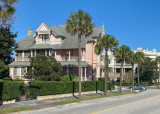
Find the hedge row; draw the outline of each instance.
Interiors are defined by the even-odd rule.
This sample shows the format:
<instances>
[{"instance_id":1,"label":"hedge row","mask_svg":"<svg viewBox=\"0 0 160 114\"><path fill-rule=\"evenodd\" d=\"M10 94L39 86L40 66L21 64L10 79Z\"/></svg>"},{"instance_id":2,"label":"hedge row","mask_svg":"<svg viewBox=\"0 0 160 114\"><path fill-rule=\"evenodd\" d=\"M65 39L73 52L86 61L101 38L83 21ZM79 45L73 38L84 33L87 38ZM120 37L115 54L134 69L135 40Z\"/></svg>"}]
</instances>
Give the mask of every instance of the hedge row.
<instances>
[{"instance_id":1,"label":"hedge row","mask_svg":"<svg viewBox=\"0 0 160 114\"><path fill-rule=\"evenodd\" d=\"M78 92L78 82L74 82L68 81L69 82L63 81L51 81L47 82L41 81L31 81L33 82L29 82L29 85L33 87L36 87L40 89L40 96L49 95L63 94L70 93ZM104 89L104 82L102 81L85 81L80 84L82 84L81 88L82 86L82 92L91 91L101 90L102 92ZM114 85L111 85L111 89L113 90L114 89ZM109 90L109 83L107 87L108 87Z\"/></svg>"},{"instance_id":2,"label":"hedge row","mask_svg":"<svg viewBox=\"0 0 160 114\"><path fill-rule=\"evenodd\" d=\"M0 83L0 100L9 100L19 97L21 95L20 92L20 87L23 87L24 86L24 82L20 82L10 81L3 81L1 82Z\"/></svg>"}]
</instances>

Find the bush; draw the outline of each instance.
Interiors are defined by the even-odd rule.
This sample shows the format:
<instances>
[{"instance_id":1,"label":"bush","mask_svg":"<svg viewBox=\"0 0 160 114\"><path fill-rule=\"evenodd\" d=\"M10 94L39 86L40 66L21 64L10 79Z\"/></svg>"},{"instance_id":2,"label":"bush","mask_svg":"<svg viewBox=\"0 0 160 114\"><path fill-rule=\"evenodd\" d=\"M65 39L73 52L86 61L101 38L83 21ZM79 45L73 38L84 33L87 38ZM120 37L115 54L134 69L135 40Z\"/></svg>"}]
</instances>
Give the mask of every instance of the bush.
<instances>
[{"instance_id":1,"label":"bush","mask_svg":"<svg viewBox=\"0 0 160 114\"><path fill-rule=\"evenodd\" d=\"M78 82L76 81L77 82L65 81L47 81L49 82L45 81L31 81L33 82L29 82L29 85L33 87L39 87L40 89L40 96L49 95L63 94L70 93L78 92ZM82 92L89 91L104 90L104 82L100 81L85 81L81 83L82 85ZM111 89L114 89L114 85L112 83L111 85Z\"/></svg>"},{"instance_id":2,"label":"bush","mask_svg":"<svg viewBox=\"0 0 160 114\"><path fill-rule=\"evenodd\" d=\"M62 77L62 81L77 81L77 77L73 75L66 75Z\"/></svg>"},{"instance_id":3,"label":"bush","mask_svg":"<svg viewBox=\"0 0 160 114\"><path fill-rule=\"evenodd\" d=\"M40 94L41 96L46 95L54 95L59 94L72 93L73 91L73 82L69 82L57 81L50 81L46 82L42 81L33 81L28 83L30 84L28 85L35 87L39 87L40 89Z\"/></svg>"},{"instance_id":4,"label":"bush","mask_svg":"<svg viewBox=\"0 0 160 114\"><path fill-rule=\"evenodd\" d=\"M23 80L19 78L15 78L15 79L12 80L14 81L23 81Z\"/></svg>"},{"instance_id":5,"label":"bush","mask_svg":"<svg viewBox=\"0 0 160 114\"><path fill-rule=\"evenodd\" d=\"M0 100L2 100L2 96L3 88L3 82L0 82Z\"/></svg>"},{"instance_id":6,"label":"bush","mask_svg":"<svg viewBox=\"0 0 160 114\"><path fill-rule=\"evenodd\" d=\"M32 99L36 99L38 95L39 97L40 93L40 88L30 86L27 88L27 92L25 93L26 97Z\"/></svg>"},{"instance_id":7,"label":"bush","mask_svg":"<svg viewBox=\"0 0 160 114\"><path fill-rule=\"evenodd\" d=\"M10 100L16 98L20 96L19 90L20 86L19 83L10 81L7 81L3 82L2 96L2 99L5 100Z\"/></svg>"}]
</instances>

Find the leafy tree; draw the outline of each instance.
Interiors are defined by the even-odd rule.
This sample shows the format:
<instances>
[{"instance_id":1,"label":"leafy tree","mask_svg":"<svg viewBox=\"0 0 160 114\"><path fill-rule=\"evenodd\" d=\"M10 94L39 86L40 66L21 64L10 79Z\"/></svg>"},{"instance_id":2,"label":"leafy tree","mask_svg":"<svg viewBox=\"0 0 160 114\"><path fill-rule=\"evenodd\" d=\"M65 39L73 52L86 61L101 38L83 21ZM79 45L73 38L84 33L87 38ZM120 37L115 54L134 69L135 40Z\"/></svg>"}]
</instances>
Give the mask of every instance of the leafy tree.
<instances>
[{"instance_id":1,"label":"leafy tree","mask_svg":"<svg viewBox=\"0 0 160 114\"><path fill-rule=\"evenodd\" d=\"M0 0L0 26L9 26L7 27L11 26L11 25L14 21L14 17L13 16L16 10L14 6L14 4L18 2L18 0Z\"/></svg>"},{"instance_id":2,"label":"leafy tree","mask_svg":"<svg viewBox=\"0 0 160 114\"><path fill-rule=\"evenodd\" d=\"M5 64L3 60L0 60L0 74L7 72L5 71L8 70L8 66L6 65Z\"/></svg>"},{"instance_id":3,"label":"leafy tree","mask_svg":"<svg viewBox=\"0 0 160 114\"><path fill-rule=\"evenodd\" d=\"M148 57L147 57L143 60L145 61L141 64L141 68L140 71L141 75L140 79L143 81L147 81L150 82L155 78L154 75L155 72L157 68L157 62L156 61L152 61L152 59Z\"/></svg>"},{"instance_id":4,"label":"leafy tree","mask_svg":"<svg viewBox=\"0 0 160 114\"><path fill-rule=\"evenodd\" d=\"M140 76L140 72L139 74L140 70L140 66L142 62L143 64L145 57L145 56L143 52L136 52L137 58L138 69L137 72L138 83L140 83L140 77L139 79Z\"/></svg>"},{"instance_id":5,"label":"leafy tree","mask_svg":"<svg viewBox=\"0 0 160 114\"><path fill-rule=\"evenodd\" d=\"M6 63L4 64L9 64L12 60L11 54L12 56L12 52L14 49L15 43L15 39L13 38L17 37L17 33L15 34L13 34L10 30L10 28L4 27L6 28L2 27L0 29L0 60L2 60Z\"/></svg>"},{"instance_id":6,"label":"leafy tree","mask_svg":"<svg viewBox=\"0 0 160 114\"><path fill-rule=\"evenodd\" d=\"M157 56L155 60L157 64L157 66L159 66L159 74L157 74L158 78L158 89L159 87L159 83L160 73L160 56L158 56L158 58ZM158 73L158 69L157 67L157 71ZM159 75L159 76L158 77L158 75ZM158 65L158 64L159 64L159 65Z\"/></svg>"},{"instance_id":7,"label":"leafy tree","mask_svg":"<svg viewBox=\"0 0 160 114\"><path fill-rule=\"evenodd\" d=\"M126 62L131 64L132 66L132 89L134 92L134 67L136 62L137 64L138 60L138 55L132 51L130 51L126 59Z\"/></svg>"},{"instance_id":8,"label":"leafy tree","mask_svg":"<svg viewBox=\"0 0 160 114\"><path fill-rule=\"evenodd\" d=\"M104 47L105 49L105 65L104 69L105 83L105 89L104 87L105 90L104 91L106 96L107 92L107 80L109 73L108 68L109 70L108 65L108 51L111 50L112 52L113 48L116 48L119 44L119 43L113 36L109 35L105 35L101 38L98 38L95 50L96 55L97 54L101 54L103 50Z\"/></svg>"},{"instance_id":9,"label":"leafy tree","mask_svg":"<svg viewBox=\"0 0 160 114\"><path fill-rule=\"evenodd\" d=\"M78 56L79 54L78 59L78 63L79 79L79 98L81 98L81 36L84 35L86 36L92 34L93 32L94 24L92 23L92 19L90 15L82 10L79 10L77 13L75 12L72 13L69 19L67 19L66 24L66 31L72 35L76 35L77 32L78 34L78 51L79 49Z\"/></svg>"},{"instance_id":10,"label":"leafy tree","mask_svg":"<svg viewBox=\"0 0 160 114\"><path fill-rule=\"evenodd\" d=\"M51 56L48 57L43 55L37 55L36 57L32 57L30 60L31 68L27 73L25 77L28 79L32 79L42 81L58 81L62 78L61 77L62 68L60 63L56 61L56 59Z\"/></svg>"},{"instance_id":11,"label":"leafy tree","mask_svg":"<svg viewBox=\"0 0 160 114\"><path fill-rule=\"evenodd\" d=\"M117 48L115 52L114 53L115 57L116 55L116 59L121 61L121 65L120 78L120 92L121 94L122 80L122 75L123 65L125 60L128 56L130 52L130 48L128 46L124 45L120 46L122 47Z\"/></svg>"}]
</instances>

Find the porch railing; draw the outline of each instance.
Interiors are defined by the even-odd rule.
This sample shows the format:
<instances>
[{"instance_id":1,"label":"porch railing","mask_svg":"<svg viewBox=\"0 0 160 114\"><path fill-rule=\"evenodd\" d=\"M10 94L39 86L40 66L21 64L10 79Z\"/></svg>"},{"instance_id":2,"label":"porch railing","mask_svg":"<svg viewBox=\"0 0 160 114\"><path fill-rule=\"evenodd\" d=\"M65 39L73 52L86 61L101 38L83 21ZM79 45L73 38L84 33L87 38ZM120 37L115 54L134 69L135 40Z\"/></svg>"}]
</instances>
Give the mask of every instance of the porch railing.
<instances>
[{"instance_id":1,"label":"porch railing","mask_svg":"<svg viewBox=\"0 0 160 114\"><path fill-rule=\"evenodd\" d=\"M16 61L29 61L30 58L26 57L16 57Z\"/></svg>"}]
</instances>

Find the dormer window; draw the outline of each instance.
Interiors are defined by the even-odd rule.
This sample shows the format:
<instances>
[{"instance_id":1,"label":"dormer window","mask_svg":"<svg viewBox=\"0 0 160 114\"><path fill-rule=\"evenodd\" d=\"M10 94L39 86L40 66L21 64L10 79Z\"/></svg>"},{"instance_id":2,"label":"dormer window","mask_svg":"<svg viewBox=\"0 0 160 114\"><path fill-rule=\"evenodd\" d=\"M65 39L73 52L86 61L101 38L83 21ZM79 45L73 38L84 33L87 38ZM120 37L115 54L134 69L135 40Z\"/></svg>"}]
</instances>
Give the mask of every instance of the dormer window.
<instances>
[{"instance_id":1,"label":"dormer window","mask_svg":"<svg viewBox=\"0 0 160 114\"><path fill-rule=\"evenodd\" d=\"M41 40L44 41L49 41L49 34L39 34L39 38L43 39Z\"/></svg>"}]
</instances>

